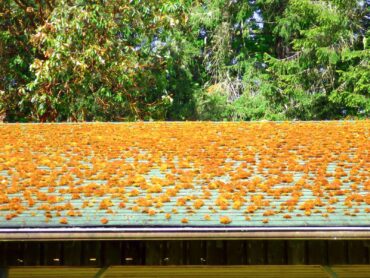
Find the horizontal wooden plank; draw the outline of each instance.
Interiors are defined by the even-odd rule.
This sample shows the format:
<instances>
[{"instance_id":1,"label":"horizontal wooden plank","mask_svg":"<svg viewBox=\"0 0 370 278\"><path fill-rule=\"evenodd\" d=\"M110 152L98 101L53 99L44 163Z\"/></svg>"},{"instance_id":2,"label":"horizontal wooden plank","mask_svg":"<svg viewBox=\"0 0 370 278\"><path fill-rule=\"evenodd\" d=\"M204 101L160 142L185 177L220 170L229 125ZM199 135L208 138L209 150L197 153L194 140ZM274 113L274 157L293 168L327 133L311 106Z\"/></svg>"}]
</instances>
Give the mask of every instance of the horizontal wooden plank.
<instances>
[{"instance_id":1,"label":"horizontal wooden plank","mask_svg":"<svg viewBox=\"0 0 370 278\"><path fill-rule=\"evenodd\" d=\"M126 277L138 278L155 277L161 278L178 277L184 278L205 277L253 277L290 277L294 278L298 277L303 278L313 277L318 278L327 276L320 266L267 266L260 265L256 266L235 266L231 267L225 266L210 266L188 267L141 267L137 268L117 267L111 267L106 271L104 276L105 278Z\"/></svg>"},{"instance_id":2,"label":"horizontal wooden plank","mask_svg":"<svg viewBox=\"0 0 370 278\"><path fill-rule=\"evenodd\" d=\"M328 277L328 272L323 266L309 265L283 265L251 265L249 266L160 266L156 267L152 266L148 267L136 266L111 266L103 273L102 277L107 278L123 277L127 278L146 277L168 278L174 276L183 278L206 277L266 277L289 277L295 278L316 277L314 278ZM9 269L9 278L45 277L56 278L62 277L83 278L92 277L102 269L97 268L67 267L15 267ZM331 266L330 270L339 277L351 277L356 278L365 277L369 277L370 269L370 265L339 265L335 266Z\"/></svg>"},{"instance_id":3,"label":"horizontal wooden plank","mask_svg":"<svg viewBox=\"0 0 370 278\"><path fill-rule=\"evenodd\" d=\"M370 277L370 265L338 265L336 266L332 266L331 268L334 273L339 277L357 278L361 278Z\"/></svg>"},{"instance_id":4,"label":"horizontal wooden plank","mask_svg":"<svg viewBox=\"0 0 370 278\"><path fill-rule=\"evenodd\" d=\"M99 268L83 267L16 267L14 268L10 268L8 274L9 278L19 278L38 277L43 278L41 277L50 278L84 278L93 277L100 270Z\"/></svg>"}]
</instances>

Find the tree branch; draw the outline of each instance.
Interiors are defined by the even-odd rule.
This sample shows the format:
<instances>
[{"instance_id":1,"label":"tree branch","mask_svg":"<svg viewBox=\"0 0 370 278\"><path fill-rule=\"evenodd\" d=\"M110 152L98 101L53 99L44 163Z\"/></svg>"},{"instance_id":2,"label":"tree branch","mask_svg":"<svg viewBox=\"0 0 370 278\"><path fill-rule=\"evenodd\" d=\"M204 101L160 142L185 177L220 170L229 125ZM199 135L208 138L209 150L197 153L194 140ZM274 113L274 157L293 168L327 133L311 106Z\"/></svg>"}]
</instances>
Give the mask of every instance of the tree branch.
<instances>
[{"instance_id":1,"label":"tree branch","mask_svg":"<svg viewBox=\"0 0 370 278\"><path fill-rule=\"evenodd\" d=\"M26 12L27 12L27 5L25 5L22 1L18 0L14 0L14 2Z\"/></svg>"},{"instance_id":2,"label":"tree branch","mask_svg":"<svg viewBox=\"0 0 370 278\"><path fill-rule=\"evenodd\" d=\"M38 8L40 16L40 17L43 23L44 19L44 13L42 8L42 4L40 0L36 0L37 4L38 2L39 10Z\"/></svg>"},{"instance_id":3,"label":"tree branch","mask_svg":"<svg viewBox=\"0 0 370 278\"><path fill-rule=\"evenodd\" d=\"M45 0L46 4L50 10L51 12L53 9L53 7L49 0Z\"/></svg>"}]
</instances>

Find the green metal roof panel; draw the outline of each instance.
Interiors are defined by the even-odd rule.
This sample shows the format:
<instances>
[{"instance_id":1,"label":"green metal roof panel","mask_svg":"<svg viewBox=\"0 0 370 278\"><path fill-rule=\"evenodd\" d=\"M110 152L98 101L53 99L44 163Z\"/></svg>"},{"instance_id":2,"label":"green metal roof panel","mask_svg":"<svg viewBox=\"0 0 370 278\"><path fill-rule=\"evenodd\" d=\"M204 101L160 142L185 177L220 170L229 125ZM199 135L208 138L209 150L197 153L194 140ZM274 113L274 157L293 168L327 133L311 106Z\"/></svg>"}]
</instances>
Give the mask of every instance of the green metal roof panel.
<instances>
[{"instance_id":1,"label":"green metal roof panel","mask_svg":"<svg viewBox=\"0 0 370 278\"><path fill-rule=\"evenodd\" d=\"M194 227L329 227L370 227L369 171L370 167L369 150L370 121L350 122L220 123L131 123L113 124L109 123L83 124L34 124L0 125L0 228L51 227ZM327 184L332 184L339 169L343 169L339 187L331 188L317 182L317 177L326 173ZM318 201L309 209L302 209L302 203ZM148 207L137 203L139 197L152 203ZM205 203L199 208L194 208L195 199L200 199ZM151 192L148 187L161 183L159 179L167 180ZM220 223L220 218L226 216L232 221L227 224ZM297 197L296 205L287 206L293 195ZM104 199L112 203L106 208L99 207ZM298 181L304 177L307 185L296 186ZM224 207L216 200L221 197L228 205ZM254 212L246 211L249 206L257 206ZM237 178L238 173L244 171L249 174ZM175 190L175 196L166 195L170 191ZM59 223L64 216L68 224ZM105 225L101 223L102 218L109 220ZM68 216L71 211L80 216ZM153 210L154 215L149 215L148 210ZM145 187L139 180L146 180ZM123 201L126 207L119 207ZM292 179L284 180L291 174ZM161 197L163 201L156 207ZM242 200L238 208L237 200ZM213 187L209 184L217 182Z\"/></svg>"}]
</instances>

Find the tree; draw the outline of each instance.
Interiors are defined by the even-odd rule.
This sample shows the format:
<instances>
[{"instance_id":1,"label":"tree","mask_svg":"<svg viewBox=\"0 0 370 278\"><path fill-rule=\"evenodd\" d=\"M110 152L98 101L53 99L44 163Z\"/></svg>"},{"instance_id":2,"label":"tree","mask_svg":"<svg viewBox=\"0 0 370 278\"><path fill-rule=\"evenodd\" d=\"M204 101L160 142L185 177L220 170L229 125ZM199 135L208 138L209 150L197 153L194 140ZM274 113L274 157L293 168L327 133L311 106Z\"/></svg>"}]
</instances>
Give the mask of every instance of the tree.
<instances>
[{"instance_id":1,"label":"tree","mask_svg":"<svg viewBox=\"0 0 370 278\"><path fill-rule=\"evenodd\" d=\"M361 21L364 17L365 11L363 1L325 1L291 0L279 19L274 29L275 36L281 37L283 53L279 55L265 54L268 65L268 71L271 75L274 91L285 108L285 112L289 118L308 119L324 119L339 118L345 116L363 116L369 113L369 49L362 43L364 34Z\"/></svg>"},{"instance_id":2,"label":"tree","mask_svg":"<svg viewBox=\"0 0 370 278\"><path fill-rule=\"evenodd\" d=\"M25 98L26 94L24 90L25 85L33 80L34 76L29 67L35 57L42 57L42 54L30 45L30 39L33 33L46 19L52 11L55 4L54 0L43 1L31 0L4 0L0 2L0 113L6 113L8 120L26 120L30 112L29 104Z\"/></svg>"},{"instance_id":3,"label":"tree","mask_svg":"<svg viewBox=\"0 0 370 278\"><path fill-rule=\"evenodd\" d=\"M0 115L5 112L7 121L72 121L95 120L109 121L166 119L173 120L250 120L267 119L274 120L297 119L304 120L337 119L349 117L365 118L370 114L369 79L369 37L370 1L354 0L249 0L161 0L157 1L123 0L112 1L102 0L3 0L0 4Z\"/></svg>"},{"instance_id":4,"label":"tree","mask_svg":"<svg viewBox=\"0 0 370 278\"><path fill-rule=\"evenodd\" d=\"M45 59L35 59L31 67L36 77L27 87L32 94L30 100L33 104L32 113L41 120L133 120L137 119L164 118L165 107L170 104L171 98L166 91L166 50L168 46L165 39L176 24L180 24L179 20L175 19L176 9L169 15L164 8L172 5L172 1L123 1L88 1L61 1L54 10L47 22L38 29L32 40L33 44L44 54Z\"/></svg>"}]
</instances>

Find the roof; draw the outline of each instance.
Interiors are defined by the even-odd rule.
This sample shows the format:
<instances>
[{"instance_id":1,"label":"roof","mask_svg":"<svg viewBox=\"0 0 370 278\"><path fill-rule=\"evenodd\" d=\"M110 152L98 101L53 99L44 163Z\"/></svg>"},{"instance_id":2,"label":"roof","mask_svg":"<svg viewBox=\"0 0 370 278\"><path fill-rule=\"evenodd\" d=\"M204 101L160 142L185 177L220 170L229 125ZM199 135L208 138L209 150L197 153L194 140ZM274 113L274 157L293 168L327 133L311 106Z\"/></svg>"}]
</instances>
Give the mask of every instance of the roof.
<instances>
[{"instance_id":1,"label":"roof","mask_svg":"<svg viewBox=\"0 0 370 278\"><path fill-rule=\"evenodd\" d=\"M232 233L279 232L291 233L313 231L352 235L357 231L368 238L370 229L370 121L317 122L186 122L41 124L0 124L0 220L0 234L6 238L11 238L15 232L29 235L34 232L50 234L54 232L71 233L110 233L111 238L116 233L138 232L143 236L155 233L164 235L194 232L203 234L228 232L226 237Z\"/></svg>"}]
</instances>

